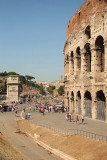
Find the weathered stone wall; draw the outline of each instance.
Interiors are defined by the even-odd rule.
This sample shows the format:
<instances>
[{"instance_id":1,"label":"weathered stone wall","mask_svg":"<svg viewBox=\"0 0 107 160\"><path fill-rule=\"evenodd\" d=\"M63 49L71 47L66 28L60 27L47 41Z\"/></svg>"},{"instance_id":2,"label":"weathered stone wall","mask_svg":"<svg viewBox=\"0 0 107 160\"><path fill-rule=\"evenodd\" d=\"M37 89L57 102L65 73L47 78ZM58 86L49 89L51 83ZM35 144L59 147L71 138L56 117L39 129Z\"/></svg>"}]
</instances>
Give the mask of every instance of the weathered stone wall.
<instances>
[{"instance_id":1,"label":"weathered stone wall","mask_svg":"<svg viewBox=\"0 0 107 160\"><path fill-rule=\"evenodd\" d=\"M18 102L19 100L19 77L16 75L11 75L13 76L9 76L7 79L7 102L13 102L11 101Z\"/></svg>"},{"instance_id":2,"label":"weathered stone wall","mask_svg":"<svg viewBox=\"0 0 107 160\"><path fill-rule=\"evenodd\" d=\"M79 114L83 114L88 117L95 119L98 119L107 121L107 106L106 102L107 92L107 40L107 0L87 0L80 8L70 20L67 25L67 27L66 34L67 32L66 40L64 48L64 64L65 78L64 78L66 94L65 97L65 105L69 105L70 106L70 110L73 110Z\"/></svg>"}]
</instances>

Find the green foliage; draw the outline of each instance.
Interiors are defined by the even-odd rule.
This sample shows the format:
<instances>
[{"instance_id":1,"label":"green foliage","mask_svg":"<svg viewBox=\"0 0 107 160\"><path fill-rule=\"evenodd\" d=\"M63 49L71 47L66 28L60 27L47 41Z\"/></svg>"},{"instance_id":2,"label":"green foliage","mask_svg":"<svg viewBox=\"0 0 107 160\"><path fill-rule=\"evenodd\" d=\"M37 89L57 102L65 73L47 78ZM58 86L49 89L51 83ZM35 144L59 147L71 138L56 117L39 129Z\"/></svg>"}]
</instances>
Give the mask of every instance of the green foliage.
<instances>
[{"instance_id":1,"label":"green foliage","mask_svg":"<svg viewBox=\"0 0 107 160\"><path fill-rule=\"evenodd\" d=\"M41 87L37 84L35 84L35 88L41 89L39 88Z\"/></svg>"},{"instance_id":2,"label":"green foliage","mask_svg":"<svg viewBox=\"0 0 107 160\"><path fill-rule=\"evenodd\" d=\"M0 86L0 91L1 93L5 93L7 89L7 87L4 83L4 85Z\"/></svg>"},{"instance_id":3,"label":"green foliage","mask_svg":"<svg viewBox=\"0 0 107 160\"><path fill-rule=\"evenodd\" d=\"M40 84L40 89L39 87L40 93L41 95L45 95L45 92L42 84Z\"/></svg>"},{"instance_id":4,"label":"green foliage","mask_svg":"<svg viewBox=\"0 0 107 160\"><path fill-rule=\"evenodd\" d=\"M30 80L35 79L33 76L27 75L25 77L27 81L32 81Z\"/></svg>"},{"instance_id":5,"label":"green foliage","mask_svg":"<svg viewBox=\"0 0 107 160\"><path fill-rule=\"evenodd\" d=\"M21 75L19 75L19 77L21 84L26 84L26 80L25 76Z\"/></svg>"},{"instance_id":6,"label":"green foliage","mask_svg":"<svg viewBox=\"0 0 107 160\"><path fill-rule=\"evenodd\" d=\"M0 83L3 83L3 80L0 80Z\"/></svg>"},{"instance_id":7,"label":"green foliage","mask_svg":"<svg viewBox=\"0 0 107 160\"><path fill-rule=\"evenodd\" d=\"M29 86L34 87L35 87L35 83L32 81L28 81L27 84L27 86L31 87Z\"/></svg>"},{"instance_id":8,"label":"green foliage","mask_svg":"<svg viewBox=\"0 0 107 160\"><path fill-rule=\"evenodd\" d=\"M53 90L55 89L55 86L49 86L48 88L47 86L47 91L52 94L53 94Z\"/></svg>"},{"instance_id":9,"label":"green foliage","mask_svg":"<svg viewBox=\"0 0 107 160\"><path fill-rule=\"evenodd\" d=\"M18 73L14 72L8 72L7 75L20 75Z\"/></svg>"},{"instance_id":10,"label":"green foliage","mask_svg":"<svg viewBox=\"0 0 107 160\"><path fill-rule=\"evenodd\" d=\"M64 86L60 86L58 89L58 94L62 96L64 93Z\"/></svg>"},{"instance_id":11,"label":"green foliage","mask_svg":"<svg viewBox=\"0 0 107 160\"><path fill-rule=\"evenodd\" d=\"M53 91L56 87L55 86L51 86L52 88Z\"/></svg>"},{"instance_id":12,"label":"green foliage","mask_svg":"<svg viewBox=\"0 0 107 160\"><path fill-rule=\"evenodd\" d=\"M14 72L8 72L4 71L6 72L2 72L1 71L0 76L4 76L15 75L20 75L18 73Z\"/></svg>"},{"instance_id":13,"label":"green foliage","mask_svg":"<svg viewBox=\"0 0 107 160\"><path fill-rule=\"evenodd\" d=\"M4 72L0 72L0 76L7 76L7 72L6 71Z\"/></svg>"}]
</instances>

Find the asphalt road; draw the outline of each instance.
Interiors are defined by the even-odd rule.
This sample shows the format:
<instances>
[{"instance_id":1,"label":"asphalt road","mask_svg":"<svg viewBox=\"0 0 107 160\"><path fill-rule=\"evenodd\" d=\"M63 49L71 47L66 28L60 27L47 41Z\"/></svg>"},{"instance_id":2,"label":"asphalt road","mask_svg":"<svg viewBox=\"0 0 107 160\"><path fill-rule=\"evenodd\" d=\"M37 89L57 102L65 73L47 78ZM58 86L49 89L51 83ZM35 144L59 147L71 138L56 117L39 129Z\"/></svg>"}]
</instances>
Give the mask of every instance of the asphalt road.
<instances>
[{"instance_id":1,"label":"asphalt road","mask_svg":"<svg viewBox=\"0 0 107 160\"><path fill-rule=\"evenodd\" d=\"M13 146L19 150L20 152L26 156L26 160L62 160L58 157L57 157L54 155L50 153L41 147L29 137L24 134L20 133L20 132L17 125L17 120L21 117L16 117L14 112L7 112L1 113L0 111L0 130L3 134L3 135L7 137ZM22 106L19 108L23 108L23 104ZM20 110L18 113L19 116L20 112Z\"/></svg>"}]
</instances>

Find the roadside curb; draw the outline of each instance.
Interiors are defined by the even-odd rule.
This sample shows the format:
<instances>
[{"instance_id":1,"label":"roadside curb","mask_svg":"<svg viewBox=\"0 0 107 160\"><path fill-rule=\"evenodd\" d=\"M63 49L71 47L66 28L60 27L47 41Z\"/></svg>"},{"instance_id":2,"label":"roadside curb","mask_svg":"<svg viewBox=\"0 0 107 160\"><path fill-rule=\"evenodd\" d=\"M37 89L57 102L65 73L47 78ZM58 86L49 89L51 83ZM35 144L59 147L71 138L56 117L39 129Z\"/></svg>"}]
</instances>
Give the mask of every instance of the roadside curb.
<instances>
[{"instance_id":1,"label":"roadside curb","mask_svg":"<svg viewBox=\"0 0 107 160\"><path fill-rule=\"evenodd\" d=\"M41 141L40 142L37 138L37 136L35 133L34 137L30 134L26 132L27 135L34 139L35 142L50 152L56 155L65 160L76 160L76 159L64 153L63 152L53 148L46 144Z\"/></svg>"}]
</instances>

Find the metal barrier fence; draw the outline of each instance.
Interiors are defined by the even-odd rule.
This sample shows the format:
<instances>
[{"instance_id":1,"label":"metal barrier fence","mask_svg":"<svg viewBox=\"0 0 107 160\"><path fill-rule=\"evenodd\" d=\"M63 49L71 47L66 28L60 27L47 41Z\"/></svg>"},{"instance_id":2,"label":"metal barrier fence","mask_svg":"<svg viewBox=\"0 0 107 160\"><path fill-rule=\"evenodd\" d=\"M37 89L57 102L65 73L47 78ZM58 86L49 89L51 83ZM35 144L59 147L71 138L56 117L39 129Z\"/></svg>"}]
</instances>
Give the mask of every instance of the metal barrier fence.
<instances>
[{"instance_id":1,"label":"metal barrier fence","mask_svg":"<svg viewBox=\"0 0 107 160\"><path fill-rule=\"evenodd\" d=\"M39 122L39 123L36 124L38 125L51 130L58 133L68 136L77 135L92 139L102 142L103 142L107 143L107 136L99 135L98 134L87 131L75 129L68 129L64 130L59 128L56 128L48 124L43 124ZM35 109L31 110L34 111L34 110Z\"/></svg>"},{"instance_id":2,"label":"metal barrier fence","mask_svg":"<svg viewBox=\"0 0 107 160\"><path fill-rule=\"evenodd\" d=\"M51 130L53 131L67 136L76 135L82 136L88 138L93 139L98 141L107 143L107 136L99 135L95 133L90 133L92 132L82 130L74 129L69 129L65 130L57 128L54 127L47 124L36 123L38 124L36 125L38 125Z\"/></svg>"}]
</instances>

